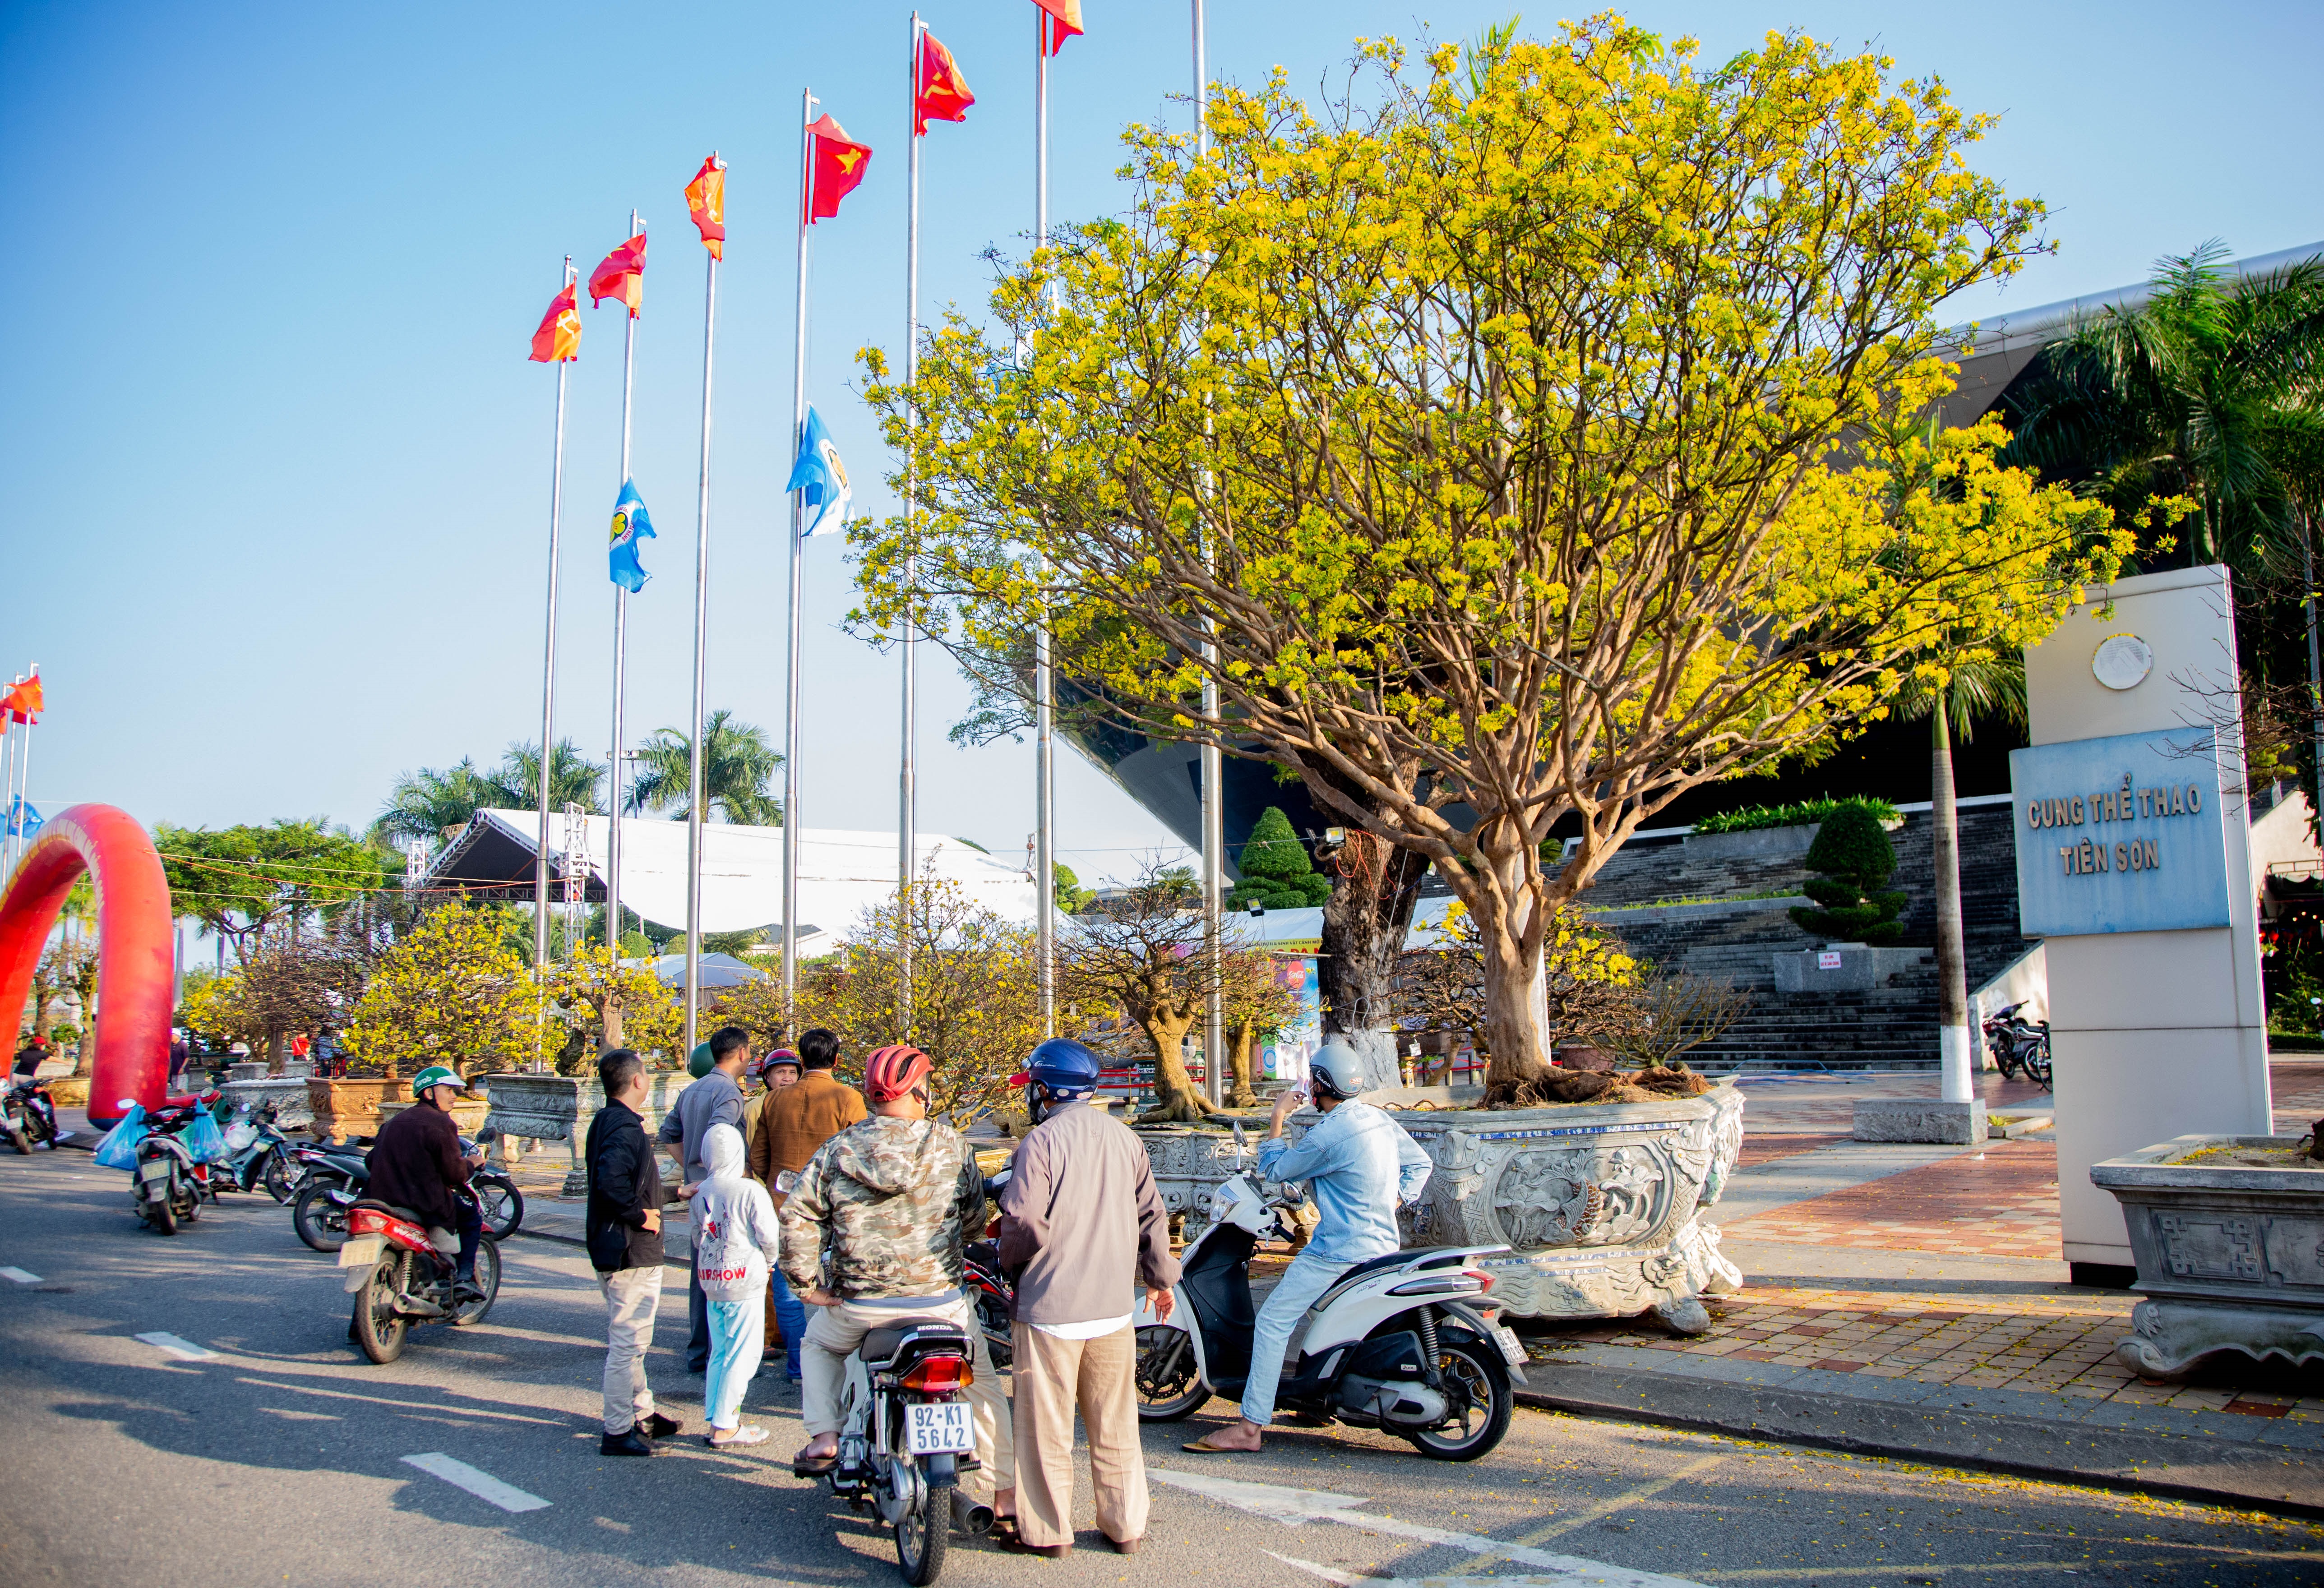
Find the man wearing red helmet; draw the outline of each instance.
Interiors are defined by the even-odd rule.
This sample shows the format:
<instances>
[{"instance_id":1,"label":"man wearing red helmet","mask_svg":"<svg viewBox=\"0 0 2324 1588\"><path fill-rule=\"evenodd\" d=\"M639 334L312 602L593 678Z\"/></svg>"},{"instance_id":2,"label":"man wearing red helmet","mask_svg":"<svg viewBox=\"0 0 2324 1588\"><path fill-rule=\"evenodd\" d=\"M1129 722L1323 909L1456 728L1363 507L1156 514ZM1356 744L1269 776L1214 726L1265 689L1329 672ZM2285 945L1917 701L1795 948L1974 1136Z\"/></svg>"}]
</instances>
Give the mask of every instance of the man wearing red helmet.
<instances>
[{"instance_id":1,"label":"man wearing red helmet","mask_svg":"<svg viewBox=\"0 0 2324 1588\"><path fill-rule=\"evenodd\" d=\"M802 1352L802 1419L809 1438L793 1464L803 1477L827 1473L836 1462L846 1360L869 1332L904 1317L935 1317L958 1324L972 1343L973 1379L968 1390L982 1468L963 1475L966 1498L1013 1511L1013 1446L1007 1413L964 1286L964 1245L983 1214L983 1179L966 1140L947 1124L927 1118L933 1059L916 1048L900 1045L880 1049L866 1059L864 1089L872 1114L827 1140L800 1171L780 1211L782 1269L799 1299L814 1309Z\"/></svg>"}]
</instances>

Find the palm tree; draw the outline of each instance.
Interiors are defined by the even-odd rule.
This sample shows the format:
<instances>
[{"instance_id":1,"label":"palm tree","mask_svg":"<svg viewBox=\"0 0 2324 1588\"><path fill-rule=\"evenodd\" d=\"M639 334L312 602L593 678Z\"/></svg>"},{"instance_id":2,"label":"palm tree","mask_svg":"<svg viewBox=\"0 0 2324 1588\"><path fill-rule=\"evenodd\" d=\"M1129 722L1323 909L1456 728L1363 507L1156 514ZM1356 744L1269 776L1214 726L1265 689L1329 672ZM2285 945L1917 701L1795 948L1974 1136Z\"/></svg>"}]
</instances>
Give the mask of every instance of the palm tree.
<instances>
[{"instance_id":1,"label":"palm tree","mask_svg":"<svg viewBox=\"0 0 2324 1588\"><path fill-rule=\"evenodd\" d=\"M733 720L729 710L713 711L706 725L703 773L703 817L706 821L714 815L737 825L779 826L784 819L781 802L770 787L784 762L761 728ZM624 801L628 812L669 812L674 819L684 819L691 781L691 738L684 730L665 726L647 739Z\"/></svg>"},{"instance_id":2,"label":"palm tree","mask_svg":"<svg viewBox=\"0 0 2324 1588\"><path fill-rule=\"evenodd\" d=\"M482 771L468 756L447 770L423 768L400 776L392 789L388 803L371 827L373 837L387 841L438 840L464 825L481 808L534 809L538 802L540 757L537 743L520 742L511 745L498 767ZM550 794L554 808L570 800L590 813L602 813L596 792L604 773L569 739L558 740L551 757Z\"/></svg>"},{"instance_id":3,"label":"palm tree","mask_svg":"<svg viewBox=\"0 0 2324 1588\"><path fill-rule=\"evenodd\" d=\"M604 814L596 794L605 773L568 738L558 740L551 755L549 789L551 810L561 809L567 803L576 803L590 814ZM507 795L506 808L537 809L540 797L540 755L536 743L521 742L510 745L493 780Z\"/></svg>"}]
</instances>

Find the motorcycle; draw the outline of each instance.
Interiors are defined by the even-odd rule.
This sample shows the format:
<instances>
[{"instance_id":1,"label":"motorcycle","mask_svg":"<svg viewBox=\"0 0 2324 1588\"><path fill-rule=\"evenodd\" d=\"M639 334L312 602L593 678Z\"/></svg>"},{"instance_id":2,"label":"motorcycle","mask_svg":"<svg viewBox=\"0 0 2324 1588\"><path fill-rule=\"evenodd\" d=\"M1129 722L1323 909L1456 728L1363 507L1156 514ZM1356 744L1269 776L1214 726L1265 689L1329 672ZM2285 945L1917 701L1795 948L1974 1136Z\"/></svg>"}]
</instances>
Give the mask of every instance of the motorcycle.
<instances>
[{"instance_id":1,"label":"motorcycle","mask_svg":"<svg viewBox=\"0 0 2324 1588\"><path fill-rule=\"evenodd\" d=\"M0 1098L0 1115L12 1145L20 1155L29 1155L34 1146L45 1141L53 1149L60 1137L47 1084L28 1076L13 1082Z\"/></svg>"},{"instance_id":2,"label":"motorcycle","mask_svg":"<svg viewBox=\"0 0 2324 1588\"><path fill-rule=\"evenodd\" d=\"M337 1265L346 1271L344 1290L355 1297L350 1332L372 1363L386 1364L400 1358L412 1323L444 1321L458 1325L481 1322L495 1302L502 1273L496 1242L488 1233L480 1239L475 1263L476 1295L464 1299L456 1294L454 1255L437 1251L427 1229L389 1205L366 1198L357 1200L347 1214L346 1238L338 1251Z\"/></svg>"},{"instance_id":3,"label":"motorcycle","mask_svg":"<svg viewBox=\"0 0 2324 1588\"><path fill-rule=\"evenodd\" d=\"M970 1295L979 1330L983 1334L989 1357L996 1371L1008 1371L1013 1361L1013 1286L1000 1265L996 1242L989 1238L967 1243L964 1251L964 1284ZM989 1189L998 1183L988 1180Z\"/></svg>"},{"instance_id":4,"label":"motorcycle","mask_svg":"<svg viewBox=\"0 0 2324 1588\"><path fill-rule=\"evenodd\" d=\"M904 1581L918 1588L934 1582L942 1569L955 1517L972 1533L992 1525L989 1509L955 1504L959 1473L975 1469L973 1417L963 1392L973 1380L973 1352L967 1334L946 1319L907 1317L869 1333L846 1363L837 1462L826 1473L833 1491L859 1512L870 1506L893 1531Z\"/></svg>"},{"instance_id":5,"label":"motorcycle","mask_svg":"<svg viewBox=\"0 0 2324 1588\"><path fill-rule=\"evenodd\" d=\"M178 1135L215 1101L216 1093L197 1098L171 1098L146 1117L152 1131L138 1142L130 1191L139 1217L160 1234L175 1236L180 1223L195 1222L204 1203L215 1203L223 1175L213 1173L214 1164L198 1161Z\"/></svg>"},{"instance_id":6,"label":"motorcycle","mask_svg":"<svg viewBox=\"0 0 2324 1588\"><path fill-rule=\"evenodd\" d=\"M366 1157L357 1149L306 1149L295 1150L305 1169L291 1206L294 1227L302 1242L318 1251L338 1251L346 1237L348 1213L362 1197L369 1180ZM521 1193L507 1174L488 1168L474 1171L470 1183L483 1214L485 1233L496 1241L506 1239L521 1228L525 1208ZM474 1139L461 1138L462 1151L469 1153L498 1138L496 1130L487 1126Z\"/></svg>"},{"instance_id":7,"label":"motorcycle","mask_svg":"<svg viewBox=\"0 0 2324 1588\"><path fill-rule=\"evenodd\" d=\"M249 1103L238 1104L232 1119L222 1126L222 1135L230 1156L223 1168L227 1188L247 1193L262 1186L280 1205L291 1201L297 1171L290 1144L277 1126L275 1110L270 1105L254 1115Z\"/></svg>"},{"instance_id":8,"label":"motorcycle","mask_svg":"<svg viewBox=\"0 0 2324 1588\"><path fill-rule=\"evenodd\" d=\"M1985 1018L1981 1028L1987 1048L2005 1078L2025 1077L2046 1088L2052 1084L2050 1023L2046 1020L2035 1022L2020 1018L2017 1012L2026 1005L2022 1002L2006 1007Z\"/></svg>"},{"instance_id":9,"label":"motorcycle","mask_svg":"<svg viewBox=\"0 0 2324 1588\"><path fill-rule=\"evenodd\" d=\"M1379 1429L1406 1439L1425 1457L1472 1462L1493 1450L1507 1432L1513 1412L1512 1380L1524 1384L1525 1349L1482 1300L1494 1280L1471 1261L1507 1246L1404 1249L1351 1267L1314 1303L1298 1330L1277 1390L1277 1405L1323 1422ZM1259 1239L1288 1238L1283 1214L1305 1201L1296 1188L1268 1198L1240 1170L1213 1191L1211 1224L1185 1253L1173 1310L1164 1321L1141 1297L1134 1320L1138 1354L1135 1374L1141 1419L1182 1420L1215 1395L1240 1396L1248 1379L1256 1316L1249 1281L1250 1260Z\"/></svg>"}]
</instances>

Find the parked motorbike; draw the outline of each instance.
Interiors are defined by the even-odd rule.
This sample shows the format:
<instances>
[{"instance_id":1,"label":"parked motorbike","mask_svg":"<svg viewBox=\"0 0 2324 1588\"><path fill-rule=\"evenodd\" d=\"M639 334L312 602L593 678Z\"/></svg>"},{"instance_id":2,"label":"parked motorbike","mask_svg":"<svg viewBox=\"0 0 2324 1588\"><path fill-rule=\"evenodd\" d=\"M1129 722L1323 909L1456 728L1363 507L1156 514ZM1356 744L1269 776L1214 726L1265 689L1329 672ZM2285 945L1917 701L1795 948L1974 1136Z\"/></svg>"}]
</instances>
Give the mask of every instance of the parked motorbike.
<instances>
[{"instance_id":1,"label":"parked motorbike","mask_svg":"<svg viewBox=\"0 0 2324 1588\"><path fill-rule=\"evenodd\" d=\"M480 1240L475 1264L476 1294L464 1299L455 1294L456 1257L436 1251L427 1229L388 1204L366 1198L357 1200L347 1213L346 1238L338 1251L338 1265L346 1271L345 1290L355 1297L351 1331L366 1358L377 1364L392 1362L401 1356L410 1327L415 1322L478 1323L488 1314L496 1298L502 1273L496 1242L488 1233Z\"/></svg>"},{"instance_id":2,"label":"parked motorbike","mask_svg":"<svg viewBox=\"0 0 2324 1588\"><path fill-rule=\"evenodd\" d=\"M907 1317L869 1333L847 1362L837 1462L826 1473L833 1490L859 1512L871 1507L892 1530L904 1581L918 1588L936 1581L947 1553L960 1472L976 1469L973 1411L963 1393L973 1379L969 1335L944 1318ZM976 1532L991 1527L990 1510L963 1507L964 1526Z\"/></svg>"},{"instance_id":3,"label":"parked motorbike","mask_svg":"<svg viewBox=\"0 0 2324 1588\"><path fill-rule=\"evenodd\" d=\"M178 1134L206 1112L216 1095L170 1098L146 1116L152 1131L138 1143L130 1191L139 1217L161 1234L175 1236L181 1223L195 1222L204 1203L214 1203L224 1177L222 1167L198 1161Z\"/></svg>"},{"instance_id":4,"label":"parked motorbike","mask_svg":"<svg viewBox=\"0 0 2324 1588\"><path fill-rule=\"evenodd\" d=\"M996 1371L1007 1371L1013 1362L1013 1286L1000 1266L996 1242L987 1239L967 1243L964 1252L964 1280L991 1361Z\"/></svg>"},{"instance_id":5,"label":"parked motorbike","mask_svg":"<svg viewBox=\"0 0 2324 1588\"><path fill-rule=\"evenodd\" d=\"M279 1205L290 1202L298 1168L290 1141L276 1125L276 1110L270 1104L254 1115L250 1103L239 1103L233 1116L222 1127L222 1134L230 1157L221 1168L227 1188L248 1193L262 1186Z\"/></svg>"},{"instance_id":6,"label":"parked motorbike","mask_svg":"<svg viewBox=\"0 0 2324 1588\"><path fill-rule=\"evenodd\" d=\"M2037 1022L2020 1018L2017 1011L2026 1007L2024 1001L2003 1008L1984 1019L1981 1029L1987 1048L2005 1078L2025 1077L2047 1088L2052 1083L2050 1023L2046 1020Z\"/></svg>"},{"instance_id":7,"label":"parked motorbike","mask_svg":"<svg viewBox=\"0 0 2324 1588\"><path fill-rule=\"evenodd\" d=\"M294 1199L292 1217L300 1240L318 1251L338 1251L347 1233L347 1214L363 1196L369 1180L366 1155L355 1149L296 1149L295 1155L305 1169ZM521 1226L525 1208L521 1192L505 1172L487 1168L474 1171L469 1182L482 1212L485 1233L496 1241L506 1239ZM461 1138L462 1152L470 1153L497 1139L497 1131L486 1126L475 1139Z\"/></svg>"},{"instance_id":8,"label":"parked motorbike","mask_svg":"<svg viewBox=\"0 0 2324 1588\"><path fill-rule=\"evenodd\" d=\"M60 1136L47 1084L30 1076L9 1083L4 1095L0 1094L0 1115L11 1143L20 1155L29 1155L34 1146L45 1141L53 1148Z\"/></svg>"},{"instance_id":9,"label":"parked motorbike","mask_svg":"<svg viewBox=\"0 0 2324 1588\"><path fill-rule=\"evenodd\" d=\"M1315 1302L1294 1339L1296 1361L1286 1363L1277 1404L1323 1422L1380 1429L1409 1441L1422 1455L1446 1461L1475 1461L1499 1445L1514 1411L1511 1382L1525 1383L1522 1344L1482 1301L1493 1279L1471 1260L1508 1248L1489 1246L1403 1250L1352 1267ZM1248 1378L1256 1316L1249 1280L1250 1257L1259 1239L1288 1237L1282 1214L1305 1199L1295 1190L1268 1200L1247 1173L1237 1172L1213 1192L1211 1224L1185 1253L1174 1307L1166 1322L1141 1298L1134 1319L1138 1351L1136 1382L1142 1419L1182 1420L1215 1395L1240 1396Z\"/></svg>"}]
</instances>

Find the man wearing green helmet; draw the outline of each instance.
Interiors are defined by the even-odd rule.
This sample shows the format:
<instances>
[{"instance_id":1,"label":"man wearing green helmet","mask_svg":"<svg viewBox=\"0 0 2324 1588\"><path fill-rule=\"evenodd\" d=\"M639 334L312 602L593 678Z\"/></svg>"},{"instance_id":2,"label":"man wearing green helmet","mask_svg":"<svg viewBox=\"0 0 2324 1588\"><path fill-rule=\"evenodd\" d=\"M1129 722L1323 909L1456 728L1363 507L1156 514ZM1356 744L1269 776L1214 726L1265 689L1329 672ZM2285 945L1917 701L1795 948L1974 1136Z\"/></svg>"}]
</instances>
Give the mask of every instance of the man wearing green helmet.
<instances>
[{"instance_id":1,"label":"man wearing green helmet","mask_svg":"<svg viewBox=\"0 0 2324 1588\"><path fill-rule=\"evenodd\" d=\"M475 1296L475 1264L482 1233L481 1208L474 1197L460 1195L468 1186L471 1173L484 1164L484 1154L463 1155L458 1130L448 1111L465 1087L456 1071L441 1065L423 1068L410 1082L415 1104L399 1113L381 1131L368 1156L368 1197L410 1211L415 1221L428 1227L432 1242L443 1252L456 1249L456 1295Z\"/></svg>"}]
</instances>

